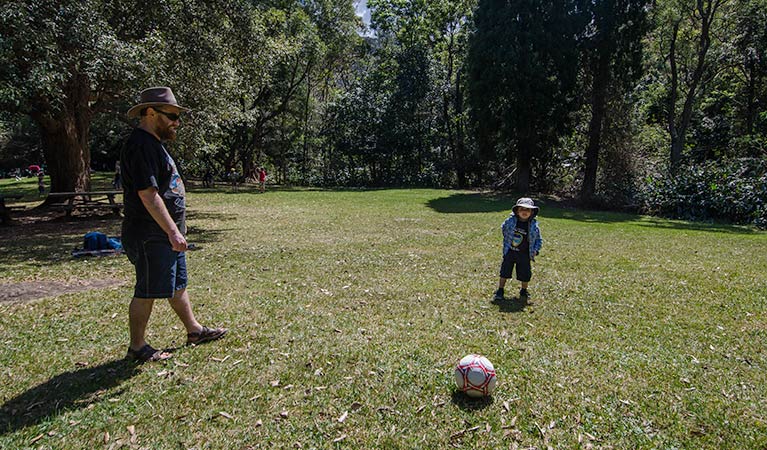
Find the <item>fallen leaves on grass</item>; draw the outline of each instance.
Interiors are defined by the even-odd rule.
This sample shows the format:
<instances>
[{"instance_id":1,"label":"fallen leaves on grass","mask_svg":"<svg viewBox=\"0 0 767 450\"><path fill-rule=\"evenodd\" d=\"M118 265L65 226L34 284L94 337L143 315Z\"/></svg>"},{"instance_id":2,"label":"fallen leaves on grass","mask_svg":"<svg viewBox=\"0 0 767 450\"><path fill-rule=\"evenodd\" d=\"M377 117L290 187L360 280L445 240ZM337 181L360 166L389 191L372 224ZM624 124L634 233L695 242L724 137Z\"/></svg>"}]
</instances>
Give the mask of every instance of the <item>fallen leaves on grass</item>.
<instances>
[{"instance_id":1,"label":"fallen leaves on grass","mask_svg":"<svg viewBox=\"0 0 767 450\"><path fill-rule=\"evenodd\" d=\"M463 436L468 433L476 431L480 429L480 426L475 426L470 428L469 428L455 433L450 436L450 440L453 440Z\"/></svg>"}]
</instances>

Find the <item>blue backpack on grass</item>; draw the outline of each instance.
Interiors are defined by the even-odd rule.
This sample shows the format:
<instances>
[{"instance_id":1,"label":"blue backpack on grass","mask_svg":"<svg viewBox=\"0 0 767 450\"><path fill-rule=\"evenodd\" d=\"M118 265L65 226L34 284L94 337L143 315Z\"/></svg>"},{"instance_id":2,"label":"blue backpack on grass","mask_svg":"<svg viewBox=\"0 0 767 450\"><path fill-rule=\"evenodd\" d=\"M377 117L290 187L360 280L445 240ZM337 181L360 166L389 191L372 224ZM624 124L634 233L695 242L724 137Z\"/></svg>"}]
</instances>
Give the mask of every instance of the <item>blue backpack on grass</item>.
<instances>
[{"instance_id":1,"label":"blue backpack on grass","mask_svg":"<svg viewBox=\"0 0 767 450\"><path fill-rule=\"evenodd\" d=\"M120 239L116 238L109 238L104 233L98 232L89 232L85 234L84 239L83 249L87 251L108 250L118 250L122 249L122 245Z\"/></svg>"}]
</instances>

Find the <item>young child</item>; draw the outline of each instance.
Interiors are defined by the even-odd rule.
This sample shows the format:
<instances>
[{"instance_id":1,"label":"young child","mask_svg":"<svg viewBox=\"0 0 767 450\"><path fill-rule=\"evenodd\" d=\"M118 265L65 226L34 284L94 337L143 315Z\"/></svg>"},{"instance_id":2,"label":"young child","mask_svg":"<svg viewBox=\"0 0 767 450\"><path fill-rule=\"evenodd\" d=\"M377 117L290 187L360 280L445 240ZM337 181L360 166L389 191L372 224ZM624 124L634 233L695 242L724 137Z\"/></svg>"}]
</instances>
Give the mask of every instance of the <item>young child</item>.
<instances>
[{"instance_id":1,"label":"young child","mask_svg":"<svg viewBox=\"0 0 767 450\"><path fill-rule=\"evenodd\" d=\"M38 190L39 196L41 196L45 195L45 190L44 173L41 169L37 174L38 180Z\"/></svg>"},{"instance_id":2,"label":"young child","mask_svg":"<svg viewBox=\"0 0 767 450\"><path fill-rule=\"evenodd\" d=\"M512 214L502 223L503 245L503 260L501 266L499 284L493 299L500 301L504 299L504 288L507 280L511 277L513 269L516 265L516 279L522 283L519 295L521 300L526 300L529 296L527 288L532 276L531 262L539 253L543 242L536 217L539 209L530 198L520 198L512 209Z\"/></svg>"}]
</instances>

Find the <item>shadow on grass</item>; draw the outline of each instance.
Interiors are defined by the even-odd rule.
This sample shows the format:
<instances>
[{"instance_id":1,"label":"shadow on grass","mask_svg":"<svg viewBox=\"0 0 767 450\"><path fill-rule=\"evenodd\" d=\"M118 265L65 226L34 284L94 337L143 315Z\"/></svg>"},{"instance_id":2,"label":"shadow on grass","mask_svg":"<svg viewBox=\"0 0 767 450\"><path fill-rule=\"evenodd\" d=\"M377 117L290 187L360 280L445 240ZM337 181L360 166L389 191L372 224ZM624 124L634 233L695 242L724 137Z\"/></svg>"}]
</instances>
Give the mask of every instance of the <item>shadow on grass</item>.
<instances>
[{"instance_id":1,"label":"shadow on grass","mask_svg":"<svg viewBox=\"0 0 767 450\"><path fill-rule=\"evenodd\" d=\"M41 222L21 223L6 227L0 227L0 254L4 263L19 263L23 262L41 264L49 264L72 258L71 251L77 247L82 247L84 234L90 231L99 231L111 236L120 236L120 218L98 216L87 218L76 218L68 220L58 217Z\"/></svg>"},{"instance_id":2,"label":"shadow on grass","mask_svg":"<svg viewBox=\"0 0 767 450\"><path fill-rule=\"evenodd\" d=\"M127 360L122 359L112 361L101 365L63 373L5 402L0 408L0 435L8 434L39 423L67 411L85 408L90 404L104 400L107 390L118 386L123 382L138 373L136 364ZM120 393L110 393L111 397Z\"/></svg>"},{"instance_id":3,"label":"shadow on grass","mask_svg":"<svg viewBox=\"0 0 767 450\"><path fill-rule=\"evenodd\" d=\"M639 224L639 226L647 228L675 230L696 231L748 235L752 235L760 232L754 228L743 226L720 223L698 222L674 222L658 220L653 220L648 222Z\"/></svg>"},{"instance_id":4,"label":"shadow on grass","mask_svg":"<svg viewBox=\"0 0 767 450\"><path fill-rule=\"evenodd\" d=\"M437 212L453 214L456 213L476 213L510 211L516 200L511 195L504 195L481 193L457 193L449 196L430 200L426 202L427 206Z\"/></svg>"},{"instance_id":5,"label":"shadow on grass","mask_svg":"<svg viewBox=\"0 0 767 450\"><path fill-rule=\"evenodd\" d=\"M496 304L494 305L498 306L500 312L509 313L519 312L523 311L525 307L529 305L527 298L522 298L512 297L511 299L497 300L493 299L491 303Z\"/></svg>"},{"instance_id":6,"label":"shadow on grass","mask_svg":"<svg viewBox=\"0 0 767 450\"><path fill-rule=\"evenodd\" d=\"M451 397L451 402L464 411L475 411L482 410L492 405L494 401L492 396L477 398L470 397L461 391L454 390Z\"/></svg>"},{"instance_id":7,"label":"shadow on grass","mask_svg":"<svg viewBox=\"0 0 767 450\"><path fill-rule=\"evenodd\" d=\"M635 225L648 228L657 228L675 230L701 231L736 234L754 234L759 232L753 228L746 226L741 226L723 222L710 222L674 221L660 218L649 220L638 214L622 212L589 210L576 208L572 202L566 202L548 198L534 200L541 208L541 216L545 218L562 219L588 223L602 223L609 224L627 222L634 222ZM435 211L442 213L458 213L511 212L511 208L515 204L517 196L513 194L467 193L458 193L445 197L430 200L425 204Z\"/></svg>"},{"instance_id":8,"label":"shadow on grass","mask_svg":"<svg viewBox=\"0 0 767 450\"><path fill-rule=\"evenodd\" d=\"M196 225L189 225L190 221L206 220L227 221L233 221L238 219L234 216L220 213L210 212L201 212L193 211L187 213L187 238L188 242L196 244L203 244L216 242L220 241L225 233L231 231L237 231L237 228L229 228L209 229Z\"/></svg>"},{"instance_id":9,"label":"shadow on grass","mask_svg":"<svg viewBox=\"0 0 767 450\"><path fill-rule=\"evenodd\" d=\"M114 216L87 216L68 218L54 217L28 223L19 222L11 226L0 227L0 253L2 261L9 264L30 263L45 265L59 263L72 258L71 253L73 249L83 246L83 235L91 231L99 231L111 236L120 236L122 219ZM188 238L191 243L212 243L221 240L224 233L234 229L210 229L190 225L188 229ZM203 212L188 214L191 220L233 220L237 219L224 214Z\"/></svg>"}]
</instances>

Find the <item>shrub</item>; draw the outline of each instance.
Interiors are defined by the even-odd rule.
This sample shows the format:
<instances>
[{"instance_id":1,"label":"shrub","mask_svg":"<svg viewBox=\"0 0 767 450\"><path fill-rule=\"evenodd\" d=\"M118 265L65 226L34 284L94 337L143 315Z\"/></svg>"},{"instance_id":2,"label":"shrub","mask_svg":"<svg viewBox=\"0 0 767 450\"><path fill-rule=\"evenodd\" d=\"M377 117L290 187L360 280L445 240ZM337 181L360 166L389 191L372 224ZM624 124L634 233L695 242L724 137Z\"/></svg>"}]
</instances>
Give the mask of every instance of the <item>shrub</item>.
<instances>
[{"instance_id":1,"label":"shrub","mask_svg":"<svg viewBox=\"0 0 767 450\"><path fill-rule=\"evenodd\" d=\"M723 220L741 224L751 224L767 229L767 161L757 158L742 158L724 161L708 162L680 167L675 175L661 178L649 177L640 186L638 194L640 209L646 213L674 218L694 220Z\"/></svg>"}]
</instances>

